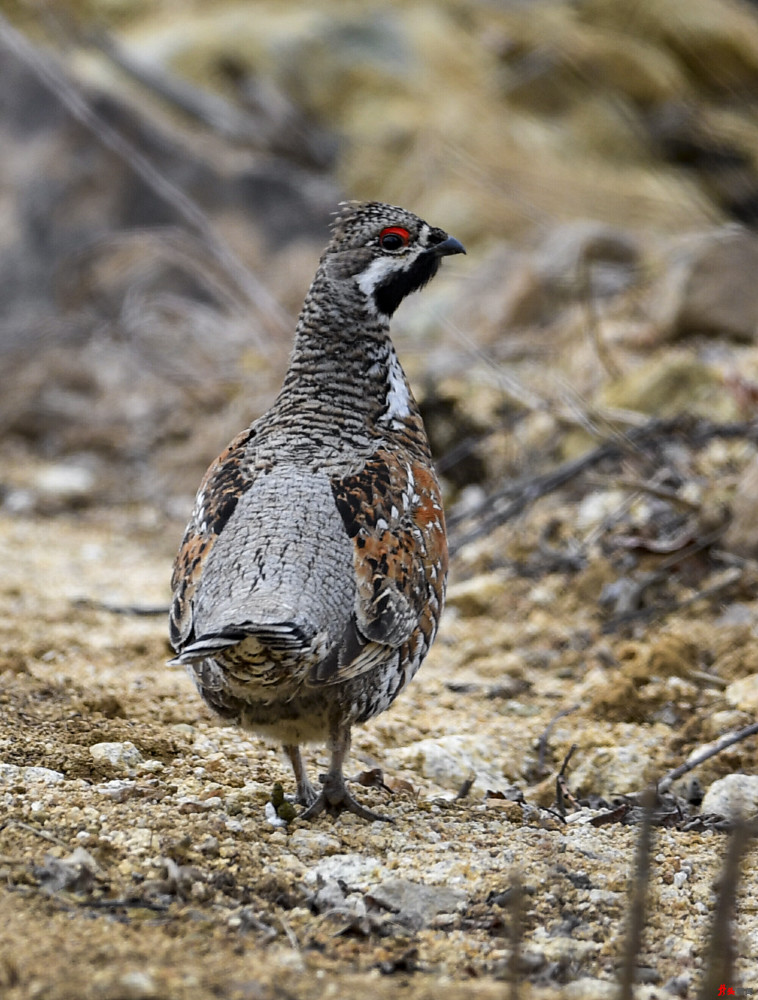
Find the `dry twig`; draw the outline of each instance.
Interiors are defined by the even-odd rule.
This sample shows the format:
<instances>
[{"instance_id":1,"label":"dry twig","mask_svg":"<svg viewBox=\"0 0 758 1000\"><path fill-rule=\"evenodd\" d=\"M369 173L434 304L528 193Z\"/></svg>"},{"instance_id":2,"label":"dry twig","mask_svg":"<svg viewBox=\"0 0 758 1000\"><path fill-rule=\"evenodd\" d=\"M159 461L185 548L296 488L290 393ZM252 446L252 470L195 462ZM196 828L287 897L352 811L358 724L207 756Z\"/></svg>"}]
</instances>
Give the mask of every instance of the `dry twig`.
<instances>
[{"instance_id":1,"label":"dry twig","mask_svg":"<svg viewBox=\"0 0 758 1000\"><path fill-rule=\"evenodd\" d=\"M545 764L545 760L550 736L554 726L560 719L576 711L580 706L576 704L563 709L552 718L539 738L537 745L538 753L537 771L544 774ZM574 747L569 754L564 761L561 771L562 776Z\"/></svg>"},{"instance_id":2,"label":"dry twig","mask_svg":"<svg viewBox=\"0 0 758 1000\"><path fill-rule=\"evenodd\" d=\"M566 462L549 472L512 481L485 497L473 510L469 509L459 516L453 515L448 519L451 536L450 552L455 555L462 547L489 534L496 528L519 515L539 499L553 492L606 459L618 459L626 452L637 454L653 447L659 448L663 442L683 436L692 448L700 447L713 438L742 438L758 442L758 421L728 424L719 424L686 416L679 416L671 419L651 419L641 426L628 429L625 433L603 442L584 455ZM463 522L474 522L474 526L467 531L459 530Z\"/></svg>"},{"instance_id":3,"label":"dry twig","mask_svg":"<svg viewBox=\"0 0 758 1000\"><path fill-rule=\"evenodd\" d=\"M697 1000L708 1000L719 995L719 987L724 984L731 985L734 980L734 944L733 923L736 907L736 897L740 874L740 864L755 831L746 821L740 821L732 830L720 879L719 891L709 939L706 969Z\"/></svg>"},{"instance_id":4,"label":"dry twig","mask_svg":"<svg viewBox=\"0 0 758 1000\"><path fill-rule=\"evenodd\" d=\"M18 819L10 818L8 822L51 843L55 844L64 848L70 849L70 845L56 836L42 829L37 828Z\"/></svg>"},{"instance_id":5,"label":"dry twig","mask_svg":"<svg viewBox=\"0 0 758 1000\"><path fill-rule=\"evenodd\" d=\"M627 931L624 944L620 974L619 1000L632 1000L636 965L641 948L645 917L645 905L647 889L650 878L650 862L652 842L652 830L653 812L657 799L656 789L652 787L647 789L643 795L643 819L638 838L633 879L630 888L630 896L627 914Z\"/></svg>"},{"instance_id":6,"label":"dry twig","mask_svg":"<svg viewBox=\"0 0 758 1000\"><path fill-rule=\"evenodd\" d=\"M570 760L577 748L576 744L573 743L565 757L560 770L556 778L556 801L558 810L561 816L565 816L566 809L565 804L567 802L575 809L580 808L577 800L570 790L565 775Z\"/></svg>"},{"instance_id":7,"label":"dry twig","mask_svg":"<svg viewBox=\"0 0 758 1000\"><path fill-rule=\"evenodd\" d=\"M724 750L745 739L758 733L758 722L749 725L735 733L720 740L716 746L709 747L696 757L689 761L668 772L658 783L658 790L664 792L668 790L673 782Z\"/></svg>"}]
</instances>

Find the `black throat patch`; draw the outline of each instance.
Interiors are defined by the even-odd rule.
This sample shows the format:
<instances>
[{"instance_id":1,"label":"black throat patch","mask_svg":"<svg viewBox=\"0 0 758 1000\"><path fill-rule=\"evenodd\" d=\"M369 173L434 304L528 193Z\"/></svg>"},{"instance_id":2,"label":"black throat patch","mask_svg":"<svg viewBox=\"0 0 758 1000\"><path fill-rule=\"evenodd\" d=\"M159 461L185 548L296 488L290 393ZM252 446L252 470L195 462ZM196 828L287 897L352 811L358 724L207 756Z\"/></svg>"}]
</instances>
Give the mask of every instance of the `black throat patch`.
<instances>
[{"instance_id":1,"label":"black throat patch","mask_svg":"<svg viewBox=\"0 0 758 1000\"><path fill-rule=\"evenodd\" d=\"M439 265L439 258L434 252L424 252L413 263L406 268L393 272L380 284L375 287L373 295L377 310L384 315L391 316L405 297L415 291L423 287L437 272Z\"/></svg>"}]
</instances>

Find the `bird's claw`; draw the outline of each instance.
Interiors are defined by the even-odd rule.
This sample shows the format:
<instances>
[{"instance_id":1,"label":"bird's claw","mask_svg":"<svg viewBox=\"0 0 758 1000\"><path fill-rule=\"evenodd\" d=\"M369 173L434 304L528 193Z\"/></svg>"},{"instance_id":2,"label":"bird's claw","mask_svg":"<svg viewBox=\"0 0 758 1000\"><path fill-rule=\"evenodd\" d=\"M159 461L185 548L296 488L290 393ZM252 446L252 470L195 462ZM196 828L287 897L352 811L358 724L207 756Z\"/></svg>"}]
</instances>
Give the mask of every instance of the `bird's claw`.
<instances>
[{"instance_id":1,"label":"bird's claw","mask_svg":"<svg viewBox=\"0 0 758 1000\"><path fill-rule=\"evenodd\" d=\"M312 803L298 817L303 820L311 820L325 812L331 815L337 815L344 811L350 812L368 821L394 822L393 818L375 812L360 804L349 792L343 778L339 780L332 780L329 775L322 777L324 783L321 791Z\"/></svg>"}]
</instances>

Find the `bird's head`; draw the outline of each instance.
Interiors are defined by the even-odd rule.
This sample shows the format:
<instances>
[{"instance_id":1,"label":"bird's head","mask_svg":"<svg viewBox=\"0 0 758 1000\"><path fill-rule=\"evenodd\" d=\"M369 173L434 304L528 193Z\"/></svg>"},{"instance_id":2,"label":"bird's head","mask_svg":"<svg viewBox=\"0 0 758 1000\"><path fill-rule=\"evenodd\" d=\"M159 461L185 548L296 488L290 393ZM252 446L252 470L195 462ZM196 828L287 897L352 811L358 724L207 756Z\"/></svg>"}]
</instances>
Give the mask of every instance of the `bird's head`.
<instances>
[{"instance_id":1,"label":"bird's head","mask_svg":"<svg viewBox=\"0 0 758 1000\"><path fill-rule=\"evenodd\" d=\"M332 238L322 257L322 264L332 280L352 280L365 296L369 309L389 318L405 296L423 287L436 273L442 256L465 253L464 245L441 229L433 227L407 210L377 202L348 202L342 204L333 226Z\"/></svg>"}]
</instances>

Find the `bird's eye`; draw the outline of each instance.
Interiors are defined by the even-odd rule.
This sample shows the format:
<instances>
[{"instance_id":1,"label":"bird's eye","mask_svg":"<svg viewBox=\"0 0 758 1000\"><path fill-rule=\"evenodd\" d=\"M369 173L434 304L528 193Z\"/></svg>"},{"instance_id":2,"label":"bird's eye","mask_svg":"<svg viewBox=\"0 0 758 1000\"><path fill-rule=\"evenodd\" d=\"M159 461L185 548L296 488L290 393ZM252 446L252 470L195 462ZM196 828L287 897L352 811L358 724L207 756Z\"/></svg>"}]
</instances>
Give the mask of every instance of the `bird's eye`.
<instances>
[{"instance_id":1,"label":"bird's eye","mask_svg":"<svg viewBox=\"0 0 758 1000\"><path fill-rule=\"evenodd\" d=\"M379 236L379 242L382 249L388 251L397 251L408 245L410 238L410 234L405 228L399 227L389 227L382 230Z\"/></svg>"}]
</instances>

